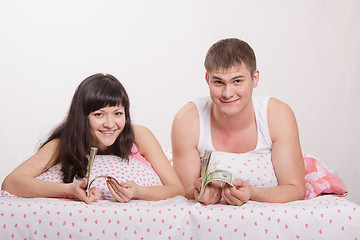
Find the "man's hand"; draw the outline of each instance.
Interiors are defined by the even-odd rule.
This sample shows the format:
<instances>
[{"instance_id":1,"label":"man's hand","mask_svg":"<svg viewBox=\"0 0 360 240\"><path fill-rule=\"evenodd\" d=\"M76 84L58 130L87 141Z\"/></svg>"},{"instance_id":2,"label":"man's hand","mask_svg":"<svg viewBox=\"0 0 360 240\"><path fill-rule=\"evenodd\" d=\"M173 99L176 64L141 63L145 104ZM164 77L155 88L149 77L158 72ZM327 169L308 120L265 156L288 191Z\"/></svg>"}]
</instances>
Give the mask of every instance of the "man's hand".
<instances>
[{"instance_id":1,"label":"man's hand","mask_svg":"<svg viewBox=\"0 0 360 240\"><path fill-rule=\"evenodd\" d=\"M253 187L248 183L238 178L232 182L235 187L226 186L223 190L222 195L227 204L231 205L240 206L247 202L250 198L253 190Z\"/></svg>"},{"instance_id":2,"label":"man's hand","mask_svg":"<svg viewBox=\"0 0 360 240\"><path fill-rule=\"evenodd\" d=\"M222 188L221 184L215 181L214 182L210 182L205 188L205 190L203 195L199 200L198 198L201 188L202 179L200 178L199 178L195 181L194 186L194 194L195 200L200 202L204 204L205 205L214 204L218 203L221 199L221 194Z\"/></svg>"}]
</instances>

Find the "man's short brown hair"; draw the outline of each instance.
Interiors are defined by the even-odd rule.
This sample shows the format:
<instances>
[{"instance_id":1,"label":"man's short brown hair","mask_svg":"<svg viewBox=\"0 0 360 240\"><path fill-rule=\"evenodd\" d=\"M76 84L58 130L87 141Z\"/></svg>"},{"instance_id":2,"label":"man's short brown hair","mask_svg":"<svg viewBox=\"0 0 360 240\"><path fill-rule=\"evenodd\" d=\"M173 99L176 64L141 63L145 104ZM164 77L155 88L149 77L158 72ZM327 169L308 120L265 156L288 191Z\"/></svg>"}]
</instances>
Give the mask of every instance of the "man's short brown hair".
<instances>
[{"instance_id":1,"label":"man's short brown hair","mask_svg":"<svg viewBox=\"0 0 360 240\"><path fill-rule=\"evenodd\" d=\"M235 38L228 38L220 40L212 45L209 49L206 55L204 65L207 72L210 72L214 70L227 69L243 63L247 66L250 73L252 77L256 69L256 59L255 54L253 50L248 43L239 39Z\"/></svg>"}]
</instances>

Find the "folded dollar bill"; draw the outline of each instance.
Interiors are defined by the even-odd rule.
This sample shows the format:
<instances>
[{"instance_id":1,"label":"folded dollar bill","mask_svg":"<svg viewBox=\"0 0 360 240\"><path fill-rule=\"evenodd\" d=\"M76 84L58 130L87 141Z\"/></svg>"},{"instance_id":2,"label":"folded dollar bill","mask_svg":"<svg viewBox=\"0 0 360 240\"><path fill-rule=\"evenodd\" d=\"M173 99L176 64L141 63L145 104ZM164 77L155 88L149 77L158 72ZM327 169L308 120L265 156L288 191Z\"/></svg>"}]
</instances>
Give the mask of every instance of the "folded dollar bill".
<instances>
[{"instance_id":1,"label":"folded dollar bill","mask_svg":"<svg viewBox=\"0 0 360 240\"><path fill-rule=\"evenodd\" d=\"M95 157L97 153L98 149L94 147L91 147L90 152L88 163L87 170L87 185L86 190L88 198L89 196L89 191L88 191L90 187L90 186L93 181L90 182L90 177L92 168L94 163Z\"/></svg>"},{"instance_id":2,"label":"folded dollar bill","mask_svg":"<svg viewBox=\"0 0 360 240\"><path fill-rule=\"evenodd\" d=\"M208 150L206 150L204 154L201 158L201 165L202 169L201 170L202 184L200 192L198 198L199 200L203 196L205 189L206 186L212 181L221 181L226 183L233 187L235 186L232 183L232 178L233 178L231 173L225 170L221 169L216 169L216 168L210 172L208 172L209 164L211 159L212 153L212 151Z\"/></svg>"},{"instance_id":3,"label":"folded dollar bill","mask_svg":"<svg viewBox=\"0 0 360 240\"><path fill-rule=\"evenodd\" d=\"M95 158L95 157L97 153L98 149L94 147L91 147L90 152L87 169L87 185L86 190L88 198L89 196L89 190L93 182L97 179L101 178L114 179L119 185L119 183L116 178L113 177L108 175L101 175L94 177L91 181L91 173Z\"/></svg>"}]
</instances>

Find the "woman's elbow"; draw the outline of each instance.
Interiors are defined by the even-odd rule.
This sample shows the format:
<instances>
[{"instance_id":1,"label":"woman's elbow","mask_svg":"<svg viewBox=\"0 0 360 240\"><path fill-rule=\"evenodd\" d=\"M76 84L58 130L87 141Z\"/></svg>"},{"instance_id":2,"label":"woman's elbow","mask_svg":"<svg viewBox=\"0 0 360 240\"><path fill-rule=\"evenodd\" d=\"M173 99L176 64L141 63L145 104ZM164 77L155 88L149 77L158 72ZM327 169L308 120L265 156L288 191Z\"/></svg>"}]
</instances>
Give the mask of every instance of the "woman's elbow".
<instances>
[{"instance_id":1,"label":"woman's elbow","mask_svg":"<svg viewBox=\"0 0 360 240\"><path fill-rule=\"evenodd\" d=\"M14 181L12 179L10 175L8 175L3 181L1 186L1 190L3 190L10 193L12 192L12 186Z\"/></svg>"},{"instance_id":2,"label":"woman's elbow","mask_svg":"<svg viewBox=\"0 0 360 240\"><path fill-rule=\"evenodd\" d=\"M176 185L176 195L174 196L183 196L184 198L185 194L185 190L183 186L181 185Z\"/></svg>"}]
</instances>

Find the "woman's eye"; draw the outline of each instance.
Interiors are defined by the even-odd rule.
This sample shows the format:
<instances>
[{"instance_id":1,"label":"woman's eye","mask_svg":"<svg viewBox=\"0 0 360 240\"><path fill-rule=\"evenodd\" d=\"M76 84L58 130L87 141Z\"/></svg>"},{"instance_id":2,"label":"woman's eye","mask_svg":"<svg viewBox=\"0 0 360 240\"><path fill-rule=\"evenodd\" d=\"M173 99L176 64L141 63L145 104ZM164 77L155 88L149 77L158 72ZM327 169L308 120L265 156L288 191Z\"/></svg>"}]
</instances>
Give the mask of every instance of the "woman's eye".
<instances>
[{"instance_id":1,"label":"woman's eye","mask_svg":"<svg viewBox=\"0 0 360 240\"><path fill-rule=\"evenodd\" d=\"M123 115L123 112L116 112L115 115L119 116Z\"/></svg>"},{"instance_id":2,"label":"woman's eye","mask_svg":"<svg viewBox=\"0 0 360 240\"><path fill-rule=\"evenodd\" d=\"M102 113L94 113L94 116L98 116L96 117L102 116Z\"/></svg>"}]
</instances>

